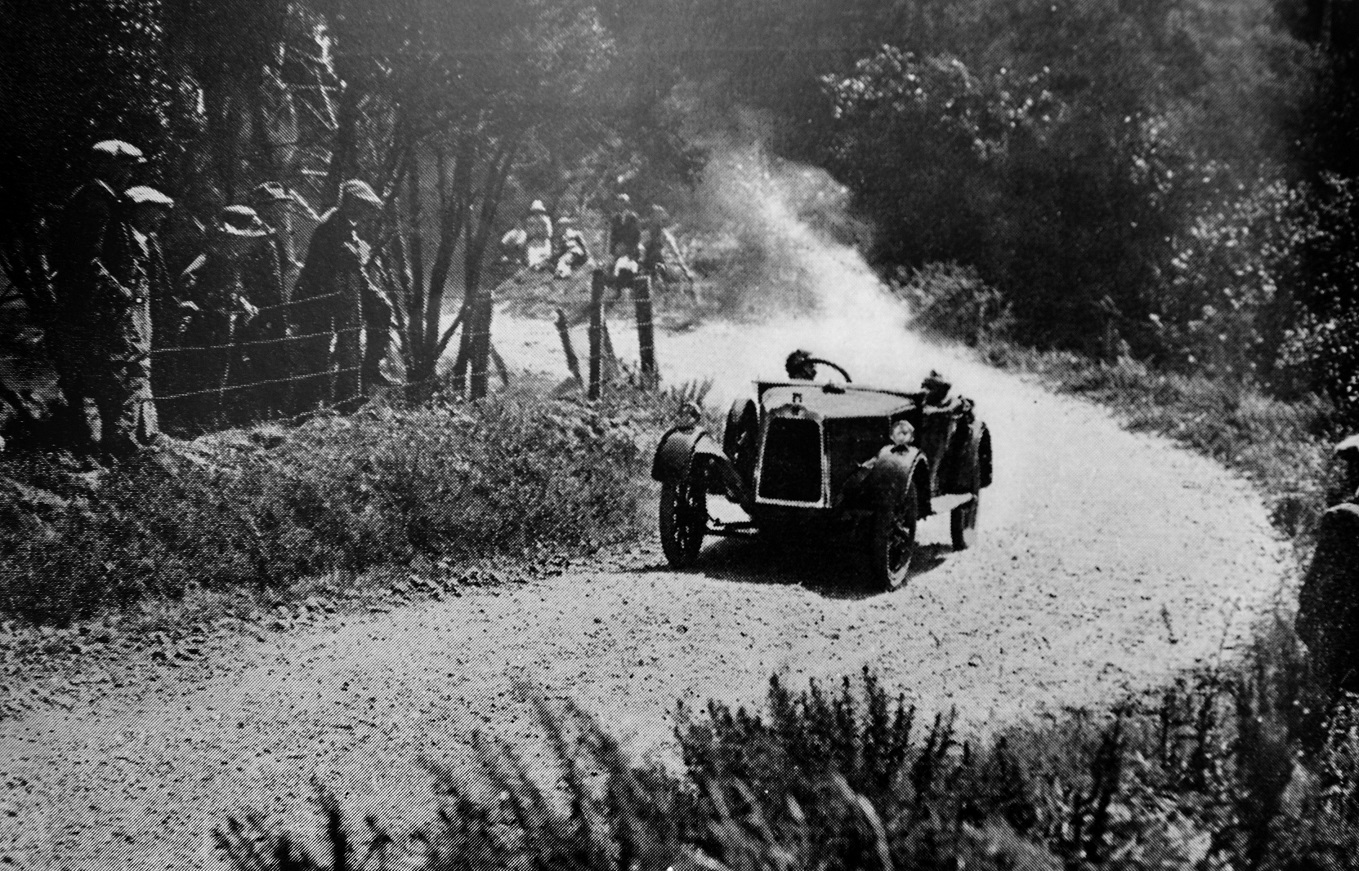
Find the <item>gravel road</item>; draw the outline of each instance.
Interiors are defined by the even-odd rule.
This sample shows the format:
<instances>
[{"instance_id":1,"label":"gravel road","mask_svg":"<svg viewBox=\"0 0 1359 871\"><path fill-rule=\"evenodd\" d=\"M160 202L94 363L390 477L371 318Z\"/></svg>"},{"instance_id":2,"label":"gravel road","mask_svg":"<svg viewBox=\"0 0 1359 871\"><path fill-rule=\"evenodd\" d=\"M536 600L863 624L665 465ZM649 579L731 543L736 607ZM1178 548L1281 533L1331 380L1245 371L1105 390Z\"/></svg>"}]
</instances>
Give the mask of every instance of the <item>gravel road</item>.
<instances>
[{"instance_id":1,"label":"gravel road","mask_svg":"<svg viewBox=\"0 0 1359 871\"><path fill-rule=\"evenodd\" d=\"M695 572L672 573L653 543L574 567L560 576L399 606L387 613L328 617L260 637L204 639L201 657L182 664L143 662L122 673L88 672L56 698L0 725L0 862L27 869L180 869L217 867L208 834L229 813L252 807L294 827L314 828L311 778L337 791L354 810L372 809L395 823L423 821L431 809L429 780L413 762L422 755L458 763L473 730L527 737L533 729L512 685L527 678L551 697L575 697L639 753L665 749L677 698L760 702L769 676L836 678L869 665L928 711L956 707L962 720L979 728L1066 707L1095 705L1231 650L1279 589L1284 555L1251 488L1214 464L1163 441L1122 431L1105 412L904 337L898 311L865 312L862 298L840 311L758 327L717 324L661 339L662 363L669 378L713 377L718 399L734 396L755 372L775 373L790 347L806 346L871 381L918 376L922 368L946 367L961 392L975 397L995 436L996 482L985 495L978 547L951 553L945 515L923 523L923 569L898 593L867 596L845 587L841 560L826 552L773 553L752 542L710 544ZM557 353L549 324L501 319L501 350L515 365L540 364Z\"/></svg>"}]
</instances>

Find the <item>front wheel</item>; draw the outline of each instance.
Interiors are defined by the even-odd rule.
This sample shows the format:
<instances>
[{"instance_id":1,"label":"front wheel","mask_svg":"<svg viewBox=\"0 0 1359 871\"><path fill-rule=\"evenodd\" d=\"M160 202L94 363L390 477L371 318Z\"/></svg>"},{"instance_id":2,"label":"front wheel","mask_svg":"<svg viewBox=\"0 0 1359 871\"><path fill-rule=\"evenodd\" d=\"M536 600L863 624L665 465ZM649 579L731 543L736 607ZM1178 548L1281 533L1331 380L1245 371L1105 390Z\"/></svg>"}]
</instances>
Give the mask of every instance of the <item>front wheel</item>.
<instances>
[{"instance_id":1,"label":"front wheel","mask_svg":"<svg viewBox=\"0 0 1359 871\"><path fill-rule=\"evenodd\" d=\"M952 542L955 551L961 551L975 546L977 539L977 524L979 511L980 491L973 494L970 500L952 509L950 513L950 523Z\"/></svg>"},{"instance_id":2,"label":"front wheel","mask_svg":"<svg viewBox=\"0 0 1359 871\"><path fill-rule=\"evenodd\" d=\"M868 550L870 574L875 588L882 591L896 590L905 582L909 574L917 543L917 496L913 481L903 492L888 500L874 511L871 521Z\"/></svg>"},{"instance_id":3,"label":"front wheel","mask_svg":"<svg viewBox=\"0 0 1359 871\"><path fill-rule=\"evenodd\" d=\"M663 551L670 565L675 568L686 568L692 566L696 560L706 531L707 520L706 495L700 476L691 476L687 478L662 484L659 514L659 528Z\"/></svg>"}]
</instances>

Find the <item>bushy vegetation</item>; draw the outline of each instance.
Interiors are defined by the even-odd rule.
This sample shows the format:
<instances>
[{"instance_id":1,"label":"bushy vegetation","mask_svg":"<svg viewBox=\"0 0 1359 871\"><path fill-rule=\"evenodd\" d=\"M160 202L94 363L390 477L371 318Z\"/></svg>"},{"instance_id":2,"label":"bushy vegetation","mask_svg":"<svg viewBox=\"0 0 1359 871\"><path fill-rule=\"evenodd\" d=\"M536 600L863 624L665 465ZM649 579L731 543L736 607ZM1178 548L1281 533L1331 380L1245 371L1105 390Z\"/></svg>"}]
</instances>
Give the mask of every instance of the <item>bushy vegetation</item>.
<instances>
[{"instance_id":1,"label":"bushy vegetation","mask_svg":"<svg viewBox=\"0 0 1359 871\"><path fill-rule=\"evenodd\" d=\"M1348 702L1328 721L1285 627L1275 626L1242 663L1187 674L1160 691L1126 701L1108 711L1068 711L1036 724L1013 724L986 738L962 733L946 715L925 719L865 671L862 681L796 691L774 679L763 712L709 702L703 713L682 710L677 734L684 763L681 773L635 764L593 719L572 706L556 709L535 701L553 768L534 768L514 747L486 740L475 745L484 779L472 782L438 766L429 766L446 807L413 841L415 868L530 868L623 869L637 867L744 871L879 868L1112 868L1219 867L1266 869L1319 868L1359 846L1359 805L1353 794L1357 727ZM314 860L259 819L232 820L219 831L219 842L240 869L351 868L377 847L387 862L403 852L375 820L361 839L347 830L339 804L326 799L329 863Z\"/></svg>"},{"instance_id":2,"label":"bushy vegetation","mask_svg":"<svg viewBox=\"0 0 1359 871\"><path fill-rule=\"evenodd\" d=\"M356 572L380 564L594 547L639 533L637 476L644 472L643 442L673 411L674 395L624 390L599 407L518 391L477 403L374 410L349 417L322 417L291 430L272 427L168 447L162 454L95 474L74 474L49 455L24 455L1 468L11 493L0 535L0 612L37 621L62 622L150 598L176 598L190 589L236 586L278 594L308 575L339 569Z\"/></svg>"}]
</instances>

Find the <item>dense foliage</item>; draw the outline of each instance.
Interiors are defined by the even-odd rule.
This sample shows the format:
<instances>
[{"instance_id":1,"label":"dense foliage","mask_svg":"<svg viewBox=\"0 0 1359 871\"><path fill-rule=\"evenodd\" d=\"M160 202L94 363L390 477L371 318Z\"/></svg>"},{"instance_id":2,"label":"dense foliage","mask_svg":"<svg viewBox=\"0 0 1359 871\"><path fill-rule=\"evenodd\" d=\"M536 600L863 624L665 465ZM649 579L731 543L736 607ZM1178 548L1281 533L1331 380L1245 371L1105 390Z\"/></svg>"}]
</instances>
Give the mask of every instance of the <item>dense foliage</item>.
<instances>
[{"instance_id":1,"label":"dense foliage","mask_svg":"<svg viewBox=\"0 0 1359 871\"><path fill-rule=\"evenodd\" d=\"M1351 302L1353 138L1356 126L1356 12L1330 0L1056 0L712 2L708 0L469 3L448 7L416 2L123 3L65 0L53 5L3 4L5 52L0 53L0 157L20 169L0 181L9 204L0 249L7 277L18 292L42 280L42 226L79 175L81 150L96 136L121 135L145 145L152 157L152 175L187 207L176 220L177 262L192 256L196 220L265 179L282 180L324 206L347 175L365 176L388 198L390 231L376 262L402 307L406 364L419 393L444 349L458 347L458 372L475 394L485 392L491 241L532 197L568 213L620 186L661 202L678 183L695 180L715 133L756 131L784 155L824 166L850 187L854 208L875 227L865 247L888 273L945 261L973 269L1029 343L1259 381L1290 395L1315 388L1353 414L1356 359L1347 338L1358 319ZM442 318L446 291L461 290L462 338Z\"/></svg>"}]
</instances>

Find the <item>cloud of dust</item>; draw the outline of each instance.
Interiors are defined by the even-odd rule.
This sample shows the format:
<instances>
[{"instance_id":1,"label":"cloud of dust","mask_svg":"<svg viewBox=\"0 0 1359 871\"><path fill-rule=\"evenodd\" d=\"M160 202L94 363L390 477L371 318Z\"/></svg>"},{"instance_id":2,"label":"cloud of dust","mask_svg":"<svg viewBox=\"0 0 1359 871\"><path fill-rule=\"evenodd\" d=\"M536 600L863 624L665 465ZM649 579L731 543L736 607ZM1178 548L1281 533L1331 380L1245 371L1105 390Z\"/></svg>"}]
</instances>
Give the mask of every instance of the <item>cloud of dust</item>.
<instances>
[{"instance_id":1,"label":"cloud of dust","mask_svg":"<svg viewBox=\"0 0 1359 871\"><path fill-rule=\"evenodd\" d=\"M706 171L699 199L742 248L734 259L741 265L717 289L732 320L708 324L695 334L667 337L664 367L668 380L712 379L714 400L723 403L748 394L751 379L784 377L783 360L796 347L843 365L857 382L897 386L918 383L944 352L907 331L909 314L904 304L890 293L849 240L860 230L847 214L848 191L822 170L771 158L757 145L717 149Z\"/></svg>"}]
</instances>

